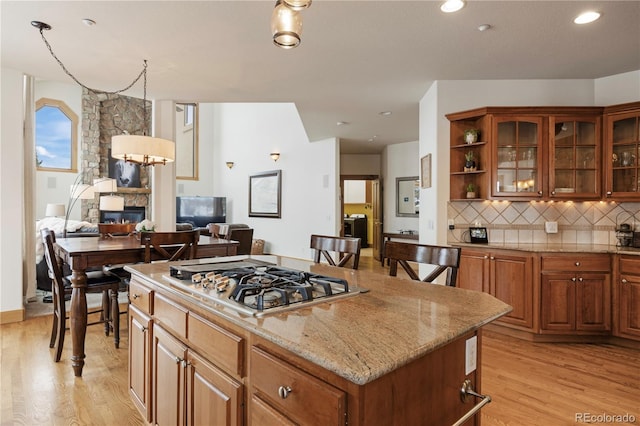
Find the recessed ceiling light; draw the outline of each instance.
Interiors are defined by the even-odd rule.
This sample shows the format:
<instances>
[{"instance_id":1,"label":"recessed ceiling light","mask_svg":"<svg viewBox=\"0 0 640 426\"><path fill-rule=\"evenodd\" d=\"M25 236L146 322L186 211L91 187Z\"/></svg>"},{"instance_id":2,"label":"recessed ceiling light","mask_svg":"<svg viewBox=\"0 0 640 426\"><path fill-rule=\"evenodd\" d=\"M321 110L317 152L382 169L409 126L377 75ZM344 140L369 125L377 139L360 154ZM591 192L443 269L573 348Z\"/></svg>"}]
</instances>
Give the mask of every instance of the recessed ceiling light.
<instances>
[{"instance_id":1,"label":"recessed ceiling light","mask_svg":"<svg viewBox=\"0 0 640 426\"><path fill-rule=\"evenodd\" d=\"M96 25L96 22L94 20L87 18L83 19L82 18L82 23L89 27L92 26Z\"/></svg>"},{"instance_id":2,"label":"recessed ceiling light","mask_svg":"<svg viewBox=\"0 0 640 426\"><path fill-rule=\"evenodd\" d=\"M350 124L348 122L344 121L339 121L335 124L338 126L339 126Z\"/></svg>"},{"instance_id":3,"label":"recessed ceiling light","mask_svg":"<svg viewBox=\"0 0 640 426\"><path fill-rule=\"evenodd\" d=\"M442 11L446 13L450 13L458 11L463 8L465 4L463 0L447 0L446 2L442 4L440 8L441 10Z\"/></svg>"},{"instance_id":4,"label":"recessed ceiling light","mask_svg":"<svg viewBox=\"0 0 640 426\"><path fill-rule=\"evenodd\" d=\"M375 135L367 140L370 142L376 141L375 140L377 137L377 135Z\"/></svg>"},{"instance_id":5,"label":"recessed ceiling light","mask_svg":"<svg viewBox=\"0 0 640 426\"><path fill-rule=\"evenodd\" d=\"M480 31L483 32L491 28L491 25L489 24L483 24L481 25L480 25L476 28Z\"/></svg>"},{"instance_id":6,"label":"recessed ceiling light","mask_svg":"<svg viewBox=\"0 0 640 426\"><path fill-rule=\"evenodd\" d=\"M388 116L392 115L392 112L390 111L383 111L379 113L379 115L384 116Z\"/></svg>"},{"instance_id":7,"label":"recessed ceiling light","mask_svg":"<svg viewBox=\"0 0 640 426\"><path fill-rule=\"evenodd\" d=\"M581 14L572 21L576 24L585 24L593 22L596 20L600 18L601 14L598 12L593 11L589 11Z\"/></svg>"}]
</instances>

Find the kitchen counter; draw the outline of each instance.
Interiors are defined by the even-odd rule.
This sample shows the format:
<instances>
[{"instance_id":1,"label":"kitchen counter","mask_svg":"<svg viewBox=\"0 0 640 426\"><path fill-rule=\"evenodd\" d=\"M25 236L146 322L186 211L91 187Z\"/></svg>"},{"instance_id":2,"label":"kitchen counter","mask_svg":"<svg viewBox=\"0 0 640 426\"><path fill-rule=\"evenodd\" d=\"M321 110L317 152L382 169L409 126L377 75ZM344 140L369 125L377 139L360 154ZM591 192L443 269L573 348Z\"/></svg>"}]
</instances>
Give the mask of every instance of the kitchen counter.
<instances>
[{"instance_id":1,"label":"kitchen counter","mask_svg":"<svg viewBox=\"0 0 640 426\"><path fill-rule=\"evenodd\" d=\"M503 243L475 244L464 242L448 242L452 246L459 247L476 248L480 249L484 248L523 251L530 252L535 252L582 253L600 253L617 254L640 255L640 248L628 247L620 247L615 245L597 244L582 244L560 243L556 244L534 243Z\"/></svg>"},{"instance_id":2,"label":"kitchen counter","mask_svg":"<svg viewBox=\"0 0 640 426\"><path fill-rule=\"evenodd\" d=\"M355 384L366 384L463 336L508 313L512 308L490 295L478 292L400 279L367 272L314 264L310 262L272 256L250 256L258 259L276 262L282 266L344 278L353 286L364 288L370 291L339 300L323 302L315 305L259 318L244 314L202 298L190 295L172 286L163 277L169 270L167 263L142 264L127 266L127 270L150 285L179 298L185 303L192 304L289 351ZM246 255L226 259L246 259ZM190 262L205 263L207 259Z\"/></svg>"}]
</instances>

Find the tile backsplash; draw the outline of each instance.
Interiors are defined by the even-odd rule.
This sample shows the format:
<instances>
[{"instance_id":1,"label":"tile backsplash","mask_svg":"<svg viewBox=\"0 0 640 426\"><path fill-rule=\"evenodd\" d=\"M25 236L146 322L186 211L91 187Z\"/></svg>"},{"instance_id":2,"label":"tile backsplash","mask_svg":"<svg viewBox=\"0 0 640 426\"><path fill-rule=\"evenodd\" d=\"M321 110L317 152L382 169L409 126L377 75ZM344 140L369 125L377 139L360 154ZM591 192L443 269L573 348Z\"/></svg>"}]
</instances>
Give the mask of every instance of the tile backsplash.
<instances>
[{"instance_id":1,"label":"tile backsplash","mask_svg":"<svg viewBox=\"0 0 640 426\"><path fill-rule=\"evenodd\" d=\"M640 232L640 203L622 203L597 201L589 202L556 201L550 202L541 201L521 202L499 201L450 201L448 205L447 218L454 221L455 229L448 232L448 243L469 241L468 228L475 225L487 227L489 242L497 244L512 243L542 243L551 244L555 243L574 244L617 244L616 227L623 223L628 223ZM545 225L546 221L556 221L558 226L558 233L545 233Z\"/></svg>"}]
</instances>

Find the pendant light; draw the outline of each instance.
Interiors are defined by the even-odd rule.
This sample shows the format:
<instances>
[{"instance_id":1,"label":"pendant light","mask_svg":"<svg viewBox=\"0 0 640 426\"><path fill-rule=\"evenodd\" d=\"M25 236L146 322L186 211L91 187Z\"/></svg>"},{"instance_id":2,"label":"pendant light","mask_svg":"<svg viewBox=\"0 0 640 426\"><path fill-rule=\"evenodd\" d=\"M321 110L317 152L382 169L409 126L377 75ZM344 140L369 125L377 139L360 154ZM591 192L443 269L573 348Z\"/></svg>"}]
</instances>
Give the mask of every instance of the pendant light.
<instances>
[{"instance_id":1,"label":"pendant light","mask_svg":"<svg viewBox=\"0 0 640 426\"><path fill-rule=\"evenodd\" d=\"M291 49L296 47L300 44L302 31L302 18L298 11L289 6L282 0L277 0L271 18L271 28L274 44L285 49Z\"/></svg>"},{"instance_id":2,"label":"pendant light","mask_svg":"<svg viewBox=\"0 0 640 426\"><path fill-rule=\"evenodd\" d=\"M143 69L133 82L126 87L120 90L110 92L90 88L83 84L72 74L67 69L58 57L54 53L49 43L44 35L44 31L53 29L50 25L39 21L31 21L31 25L38 29L43 40L51 55L58 63L64 72L78 84L82 87L92 92L106 94L119 94L129 89L142 78L144 79L144 94L143 98L144 118L144 127L142 135L132 135L126 134L112 137L112 157L139 164L143 166L162 164L166 164L175 160L175 142L164 139L146 136L146 130L148 127L148 120L146 96L147 82L147 62L145 59Z\"/></svg>"}]
</instances>

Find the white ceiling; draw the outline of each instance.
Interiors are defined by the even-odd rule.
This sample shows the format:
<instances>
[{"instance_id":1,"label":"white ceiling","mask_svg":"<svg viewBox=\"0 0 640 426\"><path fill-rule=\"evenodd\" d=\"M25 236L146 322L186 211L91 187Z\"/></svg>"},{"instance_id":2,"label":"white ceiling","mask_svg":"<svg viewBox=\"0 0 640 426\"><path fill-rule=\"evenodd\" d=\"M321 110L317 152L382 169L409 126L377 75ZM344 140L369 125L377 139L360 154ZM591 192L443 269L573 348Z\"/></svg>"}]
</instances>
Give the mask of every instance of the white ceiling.
<instances>
[{"instance_id":1,"label":"white ceiling","mask_svg":"<svg viewBox=\"0 0 640 426\"><path fill-rule=\"evenodd\" d=\"M384 145L418 140L418 103L434 80L527 79L592 79L640 69L640 1L499 1L467 0L467 6L456 14L443 14L439 9L441 1L347 1L317 0L303 13L304 29L301 46L287 51L272 45L269 22L275 1L0 1L1 26L1 65L47 79L71 82L51 56L30 20L48 22L54 28L44 33L57 56L82 83L99 90L118 90L129 84L141 70L144 59L148 60L148 98L195 102L295 102L310 140L341 137L343 153L379 153ZM578 26L571 22L578 13L591 8L603 14L594 24ZM126 94L142 97L141 82ZM93 28L81 24L84 17L98 22ZM481 32L476 29L481 24L492 24L491 30ZM379 116L380 111L393 111L389 117ZM336 126L340 120L350 124Z\"/></svg>"}]
</instances>

